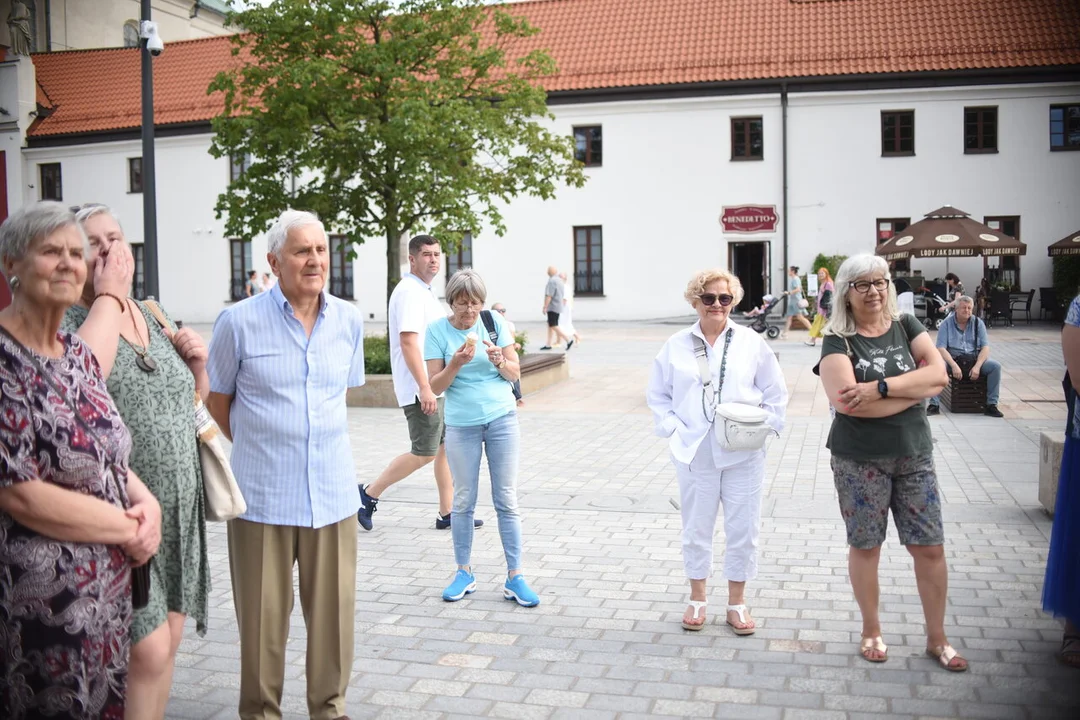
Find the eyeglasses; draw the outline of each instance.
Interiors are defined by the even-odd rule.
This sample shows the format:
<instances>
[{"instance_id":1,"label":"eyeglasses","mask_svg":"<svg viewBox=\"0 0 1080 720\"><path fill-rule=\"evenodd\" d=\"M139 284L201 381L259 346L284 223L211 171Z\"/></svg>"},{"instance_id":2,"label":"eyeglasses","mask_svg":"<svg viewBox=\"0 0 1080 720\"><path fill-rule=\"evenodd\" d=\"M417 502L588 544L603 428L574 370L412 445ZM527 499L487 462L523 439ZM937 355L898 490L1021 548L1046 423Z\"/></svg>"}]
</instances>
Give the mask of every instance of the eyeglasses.
<instances>
[{"instance_id":1,"label":"eyeglasses","mask_svg":"<svg viewBox=\"0 0 1080 720\"><path fill-rule=\"evenodd\" d=\"M499 314L504 314L506 313L506 309L504 308L497 308L493 309L497 312L501 313Z\"/></svg>"},{"instance_id":2,"label":"eyeglasses","mask_svg":"<svg viewBox=\"0 0 1080 720\"><path fill-rule=\"evenodd\" d=\"M483 307L483 301L454 301L451 306L457 309L465 309L470 308L479 309Z\"/></svg>"},{"instance_id":3,"label":"eyeglasses","mask_svg":"<svg viewBox=\"0 0 1080 720\"><path fill-rule=\"evenodd\" d=\"M699 300L707 307L714 305L718 301L721 306L726 307L732 303L734 298L732 294L718 294L706 293L699 296Z\"/></svg>"},{"instance_id":4,"label":"eyeglasses","mask_svg":"<svg viewBox=\"0 0 1080 720\"><path fill-rule=\"evenodd\" d=\"M859 293L864 294L868 293L869 289L872 287L879 292L883 292L890 286L890 279L880 278L872 281L862 280L861 281L849 282L849 286Z\"/></svg>"}]
</instances>

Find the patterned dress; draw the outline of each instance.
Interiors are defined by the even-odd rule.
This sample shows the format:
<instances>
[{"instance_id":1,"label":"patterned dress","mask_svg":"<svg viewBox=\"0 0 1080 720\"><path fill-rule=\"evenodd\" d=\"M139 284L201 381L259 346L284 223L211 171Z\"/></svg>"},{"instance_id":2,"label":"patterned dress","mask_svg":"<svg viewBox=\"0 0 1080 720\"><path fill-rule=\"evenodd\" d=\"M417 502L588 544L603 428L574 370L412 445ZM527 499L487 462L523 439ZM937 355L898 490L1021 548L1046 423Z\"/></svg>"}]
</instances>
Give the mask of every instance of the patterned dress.
<instances>
[{"instance_id":1,"label":"patterned dress","mask_svg":"<svg viewBox=\"0 0 1080 720\"><path fill-rule=\"evenodd\" d=\"M136 365L136 354L125 340L119 340L116 358L107 382L108 389L132 435L133 444L130 466L158 500L162 512L161 545L151 568L150 600L146 607L136 610L131 632L132 643L137 643L164 623L170 611L189 615L196 620L198 633L205 634L209 588L209 571L201 467L198 455L194 416L195 380L157 322L142 303L137 303L146 320L151 339L149 354L157 364L156 372L146 373ZM85 320L89 310L80 306L71 306L61 326L74 332ZM124 323L132 320L125 314Z\"/></svg>"},{"instance_id":2,"label":"patterned dress","mask_svg":"<svg viewBox=\"0 0 1080 720\"><path fill-rule=\"evenodd\" d=\"M129 560L119 546L54 540L20 524L10 515L0 510L0 716L6 720L46 717L122 720L130 644L128 632L132 616ZM58 336L66 349L60 359L37 357L106 446L101 448L12 340L0 332L0 488L37 479L126 507L127 463L132 441L106 388L96 359L80 339L62 332Z\"/></svg>"}]
</instances>

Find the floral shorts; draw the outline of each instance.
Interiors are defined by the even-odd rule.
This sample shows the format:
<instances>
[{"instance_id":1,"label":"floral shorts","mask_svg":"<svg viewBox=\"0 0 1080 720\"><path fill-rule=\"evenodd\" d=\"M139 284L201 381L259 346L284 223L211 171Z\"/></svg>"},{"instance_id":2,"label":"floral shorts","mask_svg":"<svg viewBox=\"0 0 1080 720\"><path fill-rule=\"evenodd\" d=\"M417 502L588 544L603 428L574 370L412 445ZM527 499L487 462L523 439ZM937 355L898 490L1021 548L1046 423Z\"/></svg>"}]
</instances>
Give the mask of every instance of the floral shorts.
<instances>
[{"instance_id":1,"label":"floral shorts","mask_svg":"<svg viewBox=\"0 0 1080 720\"><path fill-rule=\"evenodd\" d=\"M848 545L860 549L872 549L883 544L888 526L888 514L891 507L901 545L943 545L944 539L940 496L932 454L917 456L863 460L833 455L831 463L842 515L846 524Z\"/></svg>"}]
</instances>

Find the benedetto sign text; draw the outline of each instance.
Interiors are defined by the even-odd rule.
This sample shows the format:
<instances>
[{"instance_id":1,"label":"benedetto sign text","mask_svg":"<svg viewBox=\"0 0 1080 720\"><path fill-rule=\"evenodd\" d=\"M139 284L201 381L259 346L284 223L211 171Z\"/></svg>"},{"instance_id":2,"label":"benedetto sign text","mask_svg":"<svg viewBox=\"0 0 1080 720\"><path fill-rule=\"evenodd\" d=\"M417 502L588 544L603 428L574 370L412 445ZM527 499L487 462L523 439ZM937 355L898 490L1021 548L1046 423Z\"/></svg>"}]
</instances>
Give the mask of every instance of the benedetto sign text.
<instances>
[{"instance_id":1,"label":"benedetto sign text","mask_svg":"<svg viewBox=\"0 0 1080 720\"><path fill-rule=\"evenodd\" d=\"M778 216L775 205L743 205L739 206L723 206L720 220L724 233L762 233L775 232L778 221Z\"/></svg>"}]
</instances>

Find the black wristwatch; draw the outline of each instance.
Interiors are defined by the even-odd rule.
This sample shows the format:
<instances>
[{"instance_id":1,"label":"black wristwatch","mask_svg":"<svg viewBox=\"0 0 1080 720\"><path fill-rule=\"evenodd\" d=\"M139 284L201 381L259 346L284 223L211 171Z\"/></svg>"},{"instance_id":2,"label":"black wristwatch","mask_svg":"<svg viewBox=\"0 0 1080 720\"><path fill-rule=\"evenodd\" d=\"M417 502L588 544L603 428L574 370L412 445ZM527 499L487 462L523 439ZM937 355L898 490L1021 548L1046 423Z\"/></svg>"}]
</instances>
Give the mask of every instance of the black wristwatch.
<instances>
[{"instance_id":1,"label":"black wristwatch","mask_svg":"<svg viewBox=\"0 0 1080 720\"><path fill-rule=\"evenodd\" d=\"M878 381L877 388L879 393L882 398L888 398L888 385L886 379L879 379Z\"/></svg>"}]
</instances>

